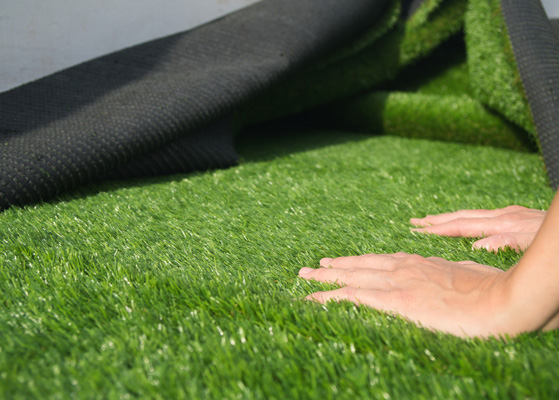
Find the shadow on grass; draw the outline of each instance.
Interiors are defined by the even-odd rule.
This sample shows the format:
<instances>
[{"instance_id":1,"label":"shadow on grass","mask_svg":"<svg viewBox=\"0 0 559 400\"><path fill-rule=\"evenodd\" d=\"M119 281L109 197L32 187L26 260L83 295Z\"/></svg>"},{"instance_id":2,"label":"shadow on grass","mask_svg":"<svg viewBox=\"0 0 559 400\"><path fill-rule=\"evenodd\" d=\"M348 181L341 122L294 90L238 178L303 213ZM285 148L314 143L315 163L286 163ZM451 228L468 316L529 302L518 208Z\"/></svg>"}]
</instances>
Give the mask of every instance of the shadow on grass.
<instances>
[{"instance_id":1,"label":"shadow on grass","mask_svg":"<svg viewBox=\"0 0 559 400\"><path fill-rule=\"evenodd\" d=\"M249 127L238 134L235 142L235 146L241 157L241 163L267 161L288 155L344 143L367 140L373 135L332 128L328 129L318 122L311 116L303 116L299 115Z\"/></svg>"},{"instance_id":2,"label":"shadow on grass","mask_svg":"<svg viewBox=\"0 0 559 400\"><path fill-rule=\"evenodd\" d=\"M234 144L240 155L240 164L268 161L288 155L326 147L344 143L367 140L372 135L340 130L326 130L309 117L303 116L296 116L252 126L238 133ZM52 204L90 197L102 193L112 192L123 189L136 188L179 181L187 177L192 177L204 174L211 170L199 171L154 177L120 180L105 180L94 182L58 196L48 202Z\"/></svg>"}]
</instances>

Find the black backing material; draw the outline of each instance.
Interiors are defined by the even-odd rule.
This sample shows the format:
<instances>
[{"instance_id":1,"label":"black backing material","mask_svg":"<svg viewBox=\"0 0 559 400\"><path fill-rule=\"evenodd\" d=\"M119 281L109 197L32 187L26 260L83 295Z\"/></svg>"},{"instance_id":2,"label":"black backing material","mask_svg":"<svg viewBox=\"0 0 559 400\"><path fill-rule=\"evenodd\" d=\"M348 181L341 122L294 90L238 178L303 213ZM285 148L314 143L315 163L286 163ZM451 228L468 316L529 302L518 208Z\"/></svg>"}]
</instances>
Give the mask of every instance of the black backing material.
<instances>
[{"instance_id":1,"label":"black backing material","mask_svg":"<svg viewBox=\"0 0 559 400\"><path fill-rule=\"evenodd\" d=\"M559 19L556 19L554 18L550 20L551 24L552 27L555 32L556 37L559 41Z\"/></svg>"},{"instance_id":2,"label":"black backing material","mask_svg":"<svg viewBox=\"0 0 559 400\"><path fill-rule=\"evenodd\" d=\"M501 0L503 12L521 77L534 119L544 160L551 184L554 189L559 188L559 41L540 1L541 0Z\"/></svg>"},{"instance_id":3,"label":"black backing material","mask_svg":"<svg viewBox=\"0 0 559 400\"><path fill-rule=\"evenodd\" d=\"M232 109L307 63L371 26L382 11L387 0L264 0L243 10L191 31L130 48L74 67L4 93L0 94L0 209L44 200L81 184L103 177L135 177L227 166L236 163L236 154L232 146L226 116Z\"/></svg>"},{"instance_id":4,"label":"black backing material","mask_svg":"<svg viewBox=\"0 0 559 400\"><path fill-rule=\"evenodd\" d=\"M118 179L152 177L190 171L198 171L217 168L227 168L237 161L237 156L233 147L233 139L230 129L230 117L225 117L213 122L201 129L196 130L192 133L161 148L148 153L130 162L100 178L103 179Z\"/></svg>"}]
</instances>

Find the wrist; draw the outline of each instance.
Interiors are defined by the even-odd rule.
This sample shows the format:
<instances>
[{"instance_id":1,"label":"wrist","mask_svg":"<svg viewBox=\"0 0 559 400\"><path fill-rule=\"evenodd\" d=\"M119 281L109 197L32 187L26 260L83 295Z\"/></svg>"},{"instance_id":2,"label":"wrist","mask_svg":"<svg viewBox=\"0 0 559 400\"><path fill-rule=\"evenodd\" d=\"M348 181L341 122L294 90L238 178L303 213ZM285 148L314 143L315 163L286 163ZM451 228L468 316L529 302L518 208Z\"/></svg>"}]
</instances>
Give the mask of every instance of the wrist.
<instances>
[{"instance_id":1,"label":"wrist","mask_svg":"<svg viewBox=\"0 0 559 400\"><path fill-rule=\"evenodd\" d=\"M523 267L523 258L520 263L507 271L502 277L502 281L495 293L496 309L501 310L495 316L495 332L501 335L509 335L513 336L522 333L535 331L543 329L555 329L559 326L559 322L557 305L552 301L554 297L548 288L532 276L527 268Z\"/></svg>"}]
</instances>

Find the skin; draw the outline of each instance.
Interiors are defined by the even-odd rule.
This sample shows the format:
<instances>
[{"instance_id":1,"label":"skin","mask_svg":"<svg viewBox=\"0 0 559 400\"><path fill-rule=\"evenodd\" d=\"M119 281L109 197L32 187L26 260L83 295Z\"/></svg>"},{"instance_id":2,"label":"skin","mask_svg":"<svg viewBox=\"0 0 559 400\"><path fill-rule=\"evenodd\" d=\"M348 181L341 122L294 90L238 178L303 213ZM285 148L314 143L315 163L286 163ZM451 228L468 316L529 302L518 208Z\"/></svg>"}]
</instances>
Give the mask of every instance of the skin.
<instances>
[{"instance_id":1,"label":"skin","mask_svg":"<svg viewBox=\"0 0 559 400\"><path fill-rule=\"evenodd\" d=\"M514 205L505 208L492 210L465 210L409 220L412 224L421 228L413 229L414 232L434 234L453 237L484 237L474 243L472 247L476 249L484 249L495 252L506 247L509 247L518 251L525 251L534 239L547 213L541 210L536 210Z\"/></svg>"},{"instance_id":2,"label":"skin","mask_svg":"<svg viewBox=\"0 0 559 400\"><path fill-rule=\"evenodd\" d=\"M494 251L505 246L527 250L517 265L506 271L469 261L453 262L435 257L424 257L404 253L388 254L371 254L320 260L320 268L302 268L298 275L305 279L339 284L339 289L311 294L306 299L321 302L346 300L393 314L397 314L426 328L463 337L513 336L523 332L554 329L559 327L559 241L559 230L555 229L559 222L559 195L556 195L547 213L516 206L495 210L468 210L411 220L412 224L425 227L418 232L456 236L487 236L475 246Z\"/></svg>"}]
</instances>

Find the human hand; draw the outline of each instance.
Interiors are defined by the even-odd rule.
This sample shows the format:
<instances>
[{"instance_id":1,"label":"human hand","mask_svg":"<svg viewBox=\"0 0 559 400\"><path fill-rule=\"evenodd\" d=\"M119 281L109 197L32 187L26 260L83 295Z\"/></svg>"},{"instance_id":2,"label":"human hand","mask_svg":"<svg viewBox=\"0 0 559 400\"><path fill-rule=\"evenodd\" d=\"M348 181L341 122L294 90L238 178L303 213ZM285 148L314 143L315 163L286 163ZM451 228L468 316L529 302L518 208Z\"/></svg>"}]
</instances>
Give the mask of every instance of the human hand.
<instances>
[{"instance_id":1,"label":"human hand","mask_svg":"<svg viewBox=\"0 0 559 400\"><path fill-rule=\"evenodd\" d=\"M510 327L505 322L507 294L506 281L507 274L499 269L483 265L470 261L452 262L436 257L425 258L420 256L403 253L394 254L371 254L359 256L332 258L324 258L320 261L321 269L303 268L299 271L299 276L305 279L339 284L341 288L329 291L312 293L307 299L323 303L329 300L347 300L383 311L398 314L425 327L461 336L488 336L509 333Z\"/></svg>"},{"instance_id":2,"label":"human hand","mask_svg":"<svg viewBox=\"0 0 559 400\"><path fill-rule=\"evenodd\" d=\"M532 242L544 219L546 211L531 209L520 206L510 206L505 208L492 210L464 210L436 215L427 216L423 218L414 218L409 221L413 224L422 228L411 230L415 232L435 234L454 237L483 237L483 239L474 242L472 248L483 249L495 252L499 249L509 247L517 251L526 250Z\"/></svg>"}]
</instances>

